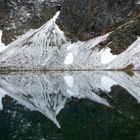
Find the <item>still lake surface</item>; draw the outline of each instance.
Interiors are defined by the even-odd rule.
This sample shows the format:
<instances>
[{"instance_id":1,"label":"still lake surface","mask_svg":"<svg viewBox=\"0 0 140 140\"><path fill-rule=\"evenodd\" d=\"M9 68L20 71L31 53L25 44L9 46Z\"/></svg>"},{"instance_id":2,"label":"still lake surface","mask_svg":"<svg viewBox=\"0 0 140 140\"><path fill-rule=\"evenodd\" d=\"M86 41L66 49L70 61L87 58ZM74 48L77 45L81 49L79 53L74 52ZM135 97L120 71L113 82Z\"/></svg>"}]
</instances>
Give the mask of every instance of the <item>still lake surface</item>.
<instances>
[{"instance_id":1,"label":"still lake surface","mask_svg":"<svg viewBox=\"0 0 140 140\"><path fill-rule=\"evenodd\" d=\"M140 72L136 72L129 74L121 72L83 72L19 72L1 73L0 76L0 140L94 140L140 140Z\"/></svg>"}]
</instances>

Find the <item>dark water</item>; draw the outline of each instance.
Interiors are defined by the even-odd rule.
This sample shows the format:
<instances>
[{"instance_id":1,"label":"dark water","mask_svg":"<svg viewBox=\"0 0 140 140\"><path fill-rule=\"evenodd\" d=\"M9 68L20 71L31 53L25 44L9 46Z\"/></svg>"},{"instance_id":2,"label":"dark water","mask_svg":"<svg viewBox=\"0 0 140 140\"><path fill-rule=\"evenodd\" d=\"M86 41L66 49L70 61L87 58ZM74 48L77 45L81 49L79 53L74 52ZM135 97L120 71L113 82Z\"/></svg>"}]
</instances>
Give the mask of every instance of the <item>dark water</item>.
<instances>
[{"instance_id":1,"label":"dark water","mask_svg":"<svg viewBox=\"0 0 140 140\"><path fill-rule=\"evenodd\" d=\"M140 73L137 72L130 75L125 73L117 72L50 72L44 73L38 72L34 73L28 72L23 73L4 73L0 75L0 140L64 140L139 140L140 138Z\"/></svg>"}]
</instances>

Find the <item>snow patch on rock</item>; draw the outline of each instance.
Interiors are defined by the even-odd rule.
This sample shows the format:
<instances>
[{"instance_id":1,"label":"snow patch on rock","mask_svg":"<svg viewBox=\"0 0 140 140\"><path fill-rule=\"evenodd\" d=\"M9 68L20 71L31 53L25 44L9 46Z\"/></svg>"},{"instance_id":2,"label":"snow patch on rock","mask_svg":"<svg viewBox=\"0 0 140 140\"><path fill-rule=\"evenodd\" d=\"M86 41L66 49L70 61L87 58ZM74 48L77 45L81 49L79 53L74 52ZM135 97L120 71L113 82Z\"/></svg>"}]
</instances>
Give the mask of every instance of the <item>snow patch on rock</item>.
<instances>
[{"instance_id":1,"label":"snow patch on rock","mask_svg":"<svg viewBox=\"0 0 140 140\"><path fill-rule=\"evenodd\" d=\"M101 54L98 48L99 47L96 47L99 43L105 41L109 34L110 33L106 34L102 36L97 37L89 40L87 41L74 43L76 44L71 48L71 52L72 51L74 55L74 59L73 66L75 69L93 69L97 66L100 65L100 66L102 65L100 60L101 58Z\"/></svg>"},{"instance_id":2,"label":"snow patch on rock","mask_svg":"<svg viewBox=\"0 0 140 140\"><path fill-rule=\"evenodd\" d=\"M0 52L1 52L6 49L5 43L4 45L2 42L2 31L0 29Z\"/></svg>"},{"instance_id":3,"label":"snow patch on rock","mask_svg":"<svg viewBox=\"0 0 140 140\"><path fill-rule=\"evenodd\" d=\"M64 61L65 64L68 65L69 65L73 63L73 53L68 53Z\"/></svg>"},{"instance_id":4,"label":"snow patch on rock","mask_svg":"<svg viewBox=\"0 0 140 140\"><path fill-rule=\"evenodd\" d=\"M58 69L62 69L64 64L64 59L66 56L66 49L69 43L66 38L64 34L55 23L60 13L61 12L57 12L55 16L44 25L40 28L36 30L32 30L28 32L12 43L8 46L8 49L4 50L0 55L0 63L2 67L10 67L13 71L13 69L24 70L38 70L47 69L51 70Z\"/></svg>"},{"instance_id":5,"label":"snow patch on rock","mask_svg":"<svg viewBox=\"0 0 140 140\"><path fill-rule=\"evenodd\" d=\"M117 69L121 69L125 68L130 65L132 65L135 67L131 68L135 70L140 70L140 62L139 64L140 56L140 37L138 37L136 41L131 45L129 46L127 50L126 50L116 57L116 59L111 62L107 65L104 67L107 69L115 69L113 70Z\"/></svg>"},{"instance_id":6,"label":"snow patch on rock","mask_svg":"<svg viewBox=\"0 0 140 140\"><path fill-rule=\"evenodd\" d=\"M109 48L107 48L102 52L101 57L101 63L104 64L110 63L112 61L117 57L117 55L113 55L110 51L112 50Z\"/></svg>"}]
</instances>

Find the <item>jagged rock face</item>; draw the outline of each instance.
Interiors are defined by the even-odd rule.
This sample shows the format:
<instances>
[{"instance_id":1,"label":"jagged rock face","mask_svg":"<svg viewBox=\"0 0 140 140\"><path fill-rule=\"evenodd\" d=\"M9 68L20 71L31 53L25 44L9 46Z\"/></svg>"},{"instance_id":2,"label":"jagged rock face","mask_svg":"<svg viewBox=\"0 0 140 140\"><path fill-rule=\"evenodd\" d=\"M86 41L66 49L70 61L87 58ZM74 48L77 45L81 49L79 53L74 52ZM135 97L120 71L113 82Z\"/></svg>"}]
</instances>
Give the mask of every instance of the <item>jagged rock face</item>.
<instances>
[{"instance_id":1,"label":"jagged rock face","mask_svg":"<svg viewBox=\"0 0 140 140\"><path fill-rule=\"evenodd\" d=\"M81 40L86 40L93 37L98 35L111 29L114 28L119 25L123 22L125 22L130 18L132 18L133 12L134 12L136 8L136 4L134 0L113 0L115 1L109 0L65 0L62 9L59 24L64 31L66 32L64 33L76 41L76 37L77 38Z\"/></svg>"},{"instance_id":2,"label":"jagged rock face","mask_svg":"<svg viewBox=\"0 0 140 140\"><path fill-rule=\"evenodd\" d=\"M139 37L140 35L140 17L138 17L134 20L129 22L122 25L115 30L111 33L110 34L107 39L98 46L99 48L103 48L107 47L111 48L111 52L114 54L118 54L117 55L123 52L135 41L136 41L138 35Z\"/></svg>"},{"instance_id":3,"label":"jagged rock face","mask_svg":"<svg viewBox=\"0 0 140 140\"><path fill-rule=\"evenodd\" d=\"M3 39L2 39L5 44L9 44L19 36L23 34L27 31L31 29L39 28L41 26L45 23L51 18L52 18L55 13L60 9L63 0L22 0L0 0L0 28L3 32Z\"/></svg>"}]
</instances>

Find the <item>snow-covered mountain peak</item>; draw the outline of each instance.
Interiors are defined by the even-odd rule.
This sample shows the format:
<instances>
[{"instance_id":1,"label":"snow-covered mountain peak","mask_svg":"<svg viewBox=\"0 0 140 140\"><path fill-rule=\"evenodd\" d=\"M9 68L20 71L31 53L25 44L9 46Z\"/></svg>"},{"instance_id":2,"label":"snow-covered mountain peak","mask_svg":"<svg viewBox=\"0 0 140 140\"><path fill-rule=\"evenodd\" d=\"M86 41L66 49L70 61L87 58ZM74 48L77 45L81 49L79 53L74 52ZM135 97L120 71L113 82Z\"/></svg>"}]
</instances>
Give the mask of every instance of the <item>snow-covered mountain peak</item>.
<instances>
[{"instance_id":1,"label":"snow-covered mountain peak","mask_svg":"<svg viewBox=\"0 0 140 140\"><path fill-rule=\"evenodd\" d=\"M55 68L60 67L63 62L65 55L66 49L65 44L66 46L68 42L64 34L55 23L57 18L58 18L60 12L57 12L55 16L51 19L44 25L40 28L35 30L31 30L9 45L6 50L1 53L0 56L1 63L1 67L4 67L14 69L24 69L28 70L39 69L39 70L44 69L49 69L55 67Z\"/></svg>"},{"instance_id":2,"label":"snow-covered mountain peak","mask_svg":"<svg viewBox=\"0 0 140 140\"><path fill-rule=\"evenodd\" d=\"M54 16L54 17L41 27L35 30L31 30L9 45L5 50L0 53L0 66L5 69L12 70L90 70L118 69L122 69L130 65L134 65L134 69L139 69L138 62L139 56L139 39L135 42L125 51L119 55L112 55L110 47L101 48L99 44L107 39L110 33L82 42L80 41L72 43L68 39L65 35L63 31L60 29L56 23L56 21L60 13L59 10ZM131 60L128 58L132 58ZM121 65L119 64L121 61Z\"/></svg>"}]
</instances>

